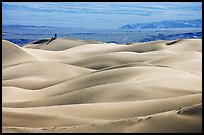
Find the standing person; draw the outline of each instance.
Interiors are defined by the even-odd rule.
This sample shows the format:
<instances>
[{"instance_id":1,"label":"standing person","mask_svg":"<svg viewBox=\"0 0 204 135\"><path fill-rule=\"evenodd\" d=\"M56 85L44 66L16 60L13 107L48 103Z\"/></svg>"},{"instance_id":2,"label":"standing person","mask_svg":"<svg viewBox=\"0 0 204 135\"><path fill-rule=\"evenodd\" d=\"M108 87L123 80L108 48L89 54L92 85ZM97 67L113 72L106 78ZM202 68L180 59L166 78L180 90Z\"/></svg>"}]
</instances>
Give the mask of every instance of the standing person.
<instances>
[{"instance_id":1,"label":"standing person","mask_svg":"<svg viewBox=\"0 0 204 135\"><path fill-rule=\"evenodd\" d=\"M54 39L58 38L57 37L57 34L55 33Z\"/></svg>"}]
</instances>

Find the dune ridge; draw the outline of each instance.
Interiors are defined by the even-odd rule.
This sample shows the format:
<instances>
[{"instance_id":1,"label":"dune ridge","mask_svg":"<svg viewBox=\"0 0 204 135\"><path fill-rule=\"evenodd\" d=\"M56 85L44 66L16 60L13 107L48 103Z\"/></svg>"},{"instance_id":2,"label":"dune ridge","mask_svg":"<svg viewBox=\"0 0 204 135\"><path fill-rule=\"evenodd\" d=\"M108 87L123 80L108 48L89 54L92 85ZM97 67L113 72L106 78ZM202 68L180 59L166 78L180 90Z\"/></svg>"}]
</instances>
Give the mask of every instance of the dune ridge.
<instances>
[{"instance_id":1,"label":"dune ridge","mask_svg":"<svg viewBox=\"0 0 204 135\"><path fill-rule=\"evenodd\" d=\"M11 132L21 133L31 132L35 133L44 132L50 133L54 132L59 133L101 132L144 133L152 132L159 133L202 133L202 39L186 39L170 41L156 41L143 43L119 44L111 44L99 42L65 38L58 38L47 45L47 41L32 43L20 47L6 40L2 40L2 47L3 51L2 60L2 129L4 133Z\"/></svg>"}]
</instances>

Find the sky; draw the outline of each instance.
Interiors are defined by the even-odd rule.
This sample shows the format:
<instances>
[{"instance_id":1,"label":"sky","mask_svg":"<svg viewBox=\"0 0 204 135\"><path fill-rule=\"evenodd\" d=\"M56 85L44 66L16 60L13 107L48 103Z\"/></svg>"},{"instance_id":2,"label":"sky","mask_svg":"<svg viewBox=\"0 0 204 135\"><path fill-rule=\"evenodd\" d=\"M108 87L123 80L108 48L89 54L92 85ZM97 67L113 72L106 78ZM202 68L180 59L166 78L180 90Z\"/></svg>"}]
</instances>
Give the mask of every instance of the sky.
<instances>
[{"instance_id":1,"label":"sky","mask_svg":"<svg viewBox=\"0 0 204 135\"><path fill-rule=\"evenodd\" d=\"M2 24L24 25L45 26L52 26L61 27L76 28L99 29L116 29L124 25L129 24L138 23L157 22L167 20L187 20L202 19L202 2L2 2Z\"/></svg>"}]
</instances>

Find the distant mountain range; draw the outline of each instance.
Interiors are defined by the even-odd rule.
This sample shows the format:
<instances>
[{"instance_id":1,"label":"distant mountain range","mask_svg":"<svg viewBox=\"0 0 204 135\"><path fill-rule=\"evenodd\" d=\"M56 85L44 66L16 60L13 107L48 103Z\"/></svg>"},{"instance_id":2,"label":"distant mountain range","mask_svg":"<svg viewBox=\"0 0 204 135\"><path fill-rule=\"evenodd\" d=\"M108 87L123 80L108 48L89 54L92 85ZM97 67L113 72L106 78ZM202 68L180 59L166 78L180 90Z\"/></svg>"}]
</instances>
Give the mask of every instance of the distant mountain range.
<instances>
[{"instance_id":1,"label":"distant mountain range","mask_svg":"<svg viewBox=\"0 0 204 135\"><path fill-rule=\"evenodd\" d=\"M104 38L105 39L101 38L95 41L100 41L110 43L125 44L133 42L146 42L160 40L175 40L180 39L197 38L202 39L202 32L188 32L186 33L165 34L162 34L148 35L143 38L139 38L136 36L128 36L126 41L123 40L123 35L119 34L116 39L116 40L113 39L117 36L112 35L112 36L109 35ZM16 38L4 38L4 39L12 42L20 46L40 39L34 39L36 38L30 39L26 39L20 38L14 39ZM85 40L92 40L94 37L94 35L87 34L87 39L84 39ZM82 37L80 38L78 36L78 39L82 39L84 38L81 38L86 35L81 35ZM100 34L96 37L101 37ZM107 37L110 37L108 40Z\"/></svg>"},{"instance_id":2,"label":"distant mountain range","mask_svg":"<svg viewBox=\"0 0 204 135\"><path fill-rule=\"evenodd\" d=\"M196 20L170 20L159 22L143 23L128 24L121 27L118 29L125 30L132 30L142 28L201 28L202 26L202 19L198 19Z\"/></svg>"},{"instance_id":3,"label":"distant mountain range","mask_svg":"<svg viewBox=\"0 0 204 135\"><path fill-rule=\"evenodd\" d=\"M182 39L195 38L202 39L202 32L190 32L186 33L182 33L172 34L167 35L165 34L151 35L141 40L138 41L140 42L146 42L160 40L173 40Z\"/></svg>"}]
</instances>

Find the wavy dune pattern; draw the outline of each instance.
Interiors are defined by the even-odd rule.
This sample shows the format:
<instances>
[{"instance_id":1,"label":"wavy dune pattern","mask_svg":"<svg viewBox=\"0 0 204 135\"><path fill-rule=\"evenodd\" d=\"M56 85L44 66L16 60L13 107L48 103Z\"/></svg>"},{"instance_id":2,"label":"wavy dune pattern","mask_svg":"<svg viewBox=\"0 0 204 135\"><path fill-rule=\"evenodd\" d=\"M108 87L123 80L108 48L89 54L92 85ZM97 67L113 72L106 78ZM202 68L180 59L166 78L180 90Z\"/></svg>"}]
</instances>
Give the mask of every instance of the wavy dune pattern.
<instances>
[{"instance_id":1,"label":"wavy dune pattern","mask_svg":"<svg viewBox=\"0 0 204 135\"><path fill-rule=\"evenodd\" d=\"M2 40L3 55L2 72L2 128L3 132L32 132L36 133L43 132L63 132L67 133L72 132L131 132L140 133L157 132L155 133L165 132L176 133L174 132L197 133L202 132L202 39L185 39L173 41L158 41L142 43L120 44L111 44L98 42L64 38L59 38L46 45L47 41L30 44L20 47L6 40Z\"/></svg>"}]
</instances>

